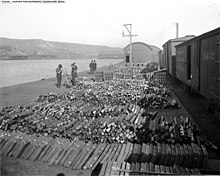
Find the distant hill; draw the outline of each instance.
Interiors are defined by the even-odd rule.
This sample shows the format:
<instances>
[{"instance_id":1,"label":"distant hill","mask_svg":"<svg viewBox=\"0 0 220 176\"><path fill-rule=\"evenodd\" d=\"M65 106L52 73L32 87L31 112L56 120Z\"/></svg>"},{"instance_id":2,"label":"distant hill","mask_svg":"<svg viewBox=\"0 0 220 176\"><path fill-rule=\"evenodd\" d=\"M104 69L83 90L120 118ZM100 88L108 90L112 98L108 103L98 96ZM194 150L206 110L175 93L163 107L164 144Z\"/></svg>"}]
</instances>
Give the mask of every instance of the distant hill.
<instances>
[{"instance_id":1,"label":"distant hill","mask_svg":"<svg viewBox=\"0 0 220 176\"><path fill-rule=\"evenodd\" d=\"M47 58L47 56L54 56L54 58L70 58L72 59L96 57L101 53L106 52L118 52L122 53L123 49L122 48L103 46L97 45L79 44L73 43L57 42L47 41L39 39L18 39L0 38L0 57L12 55L11 52L16 53L23 53L23 55L27 55L29 59L33 58L37 58L38 56L41 58Z\"/></svg>"}]
</instances>

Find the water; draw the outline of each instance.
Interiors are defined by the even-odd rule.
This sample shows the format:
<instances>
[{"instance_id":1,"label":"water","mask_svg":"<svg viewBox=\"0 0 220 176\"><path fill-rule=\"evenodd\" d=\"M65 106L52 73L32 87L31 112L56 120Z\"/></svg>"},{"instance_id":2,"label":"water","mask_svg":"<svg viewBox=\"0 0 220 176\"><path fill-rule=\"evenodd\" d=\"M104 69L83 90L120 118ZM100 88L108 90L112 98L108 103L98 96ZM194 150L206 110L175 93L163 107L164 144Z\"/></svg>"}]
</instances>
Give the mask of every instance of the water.
<instances>
[{"instance_id":1,"label":"water","mask_svg":"<svg viewBox=\"0 0 220 176\"><path fill-rule=\"evenodd\" d=\"M56 75L55 70L57 68L58 64L62 64L65 69L66 69L69 74L70 72L72 63L75 62L78 67L78 72L89 70L89 64L91 61L90 59L86 60L76 60L67 59L63 60L0 60L0 87L4 87L19 84L45 79L57 76ZM99 67L106 66L117 63L122 62L122 60L116 59L106 59L100 60L96 60L98 68Z\"/></svg>"}]
</instances>

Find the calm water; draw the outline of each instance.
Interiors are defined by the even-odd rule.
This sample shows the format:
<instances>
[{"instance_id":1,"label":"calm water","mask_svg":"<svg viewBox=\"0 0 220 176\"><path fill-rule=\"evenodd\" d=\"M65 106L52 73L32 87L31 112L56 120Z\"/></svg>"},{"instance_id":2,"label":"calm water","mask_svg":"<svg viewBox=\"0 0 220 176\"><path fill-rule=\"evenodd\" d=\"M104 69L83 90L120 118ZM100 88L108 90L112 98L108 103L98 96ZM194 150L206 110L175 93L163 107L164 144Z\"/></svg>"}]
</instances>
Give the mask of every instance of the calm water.
<instances>
[{"instance_id":1,"label":"calm water","mask_svg":"<svg viewBox=\"0 0 220 176\"><path fill-rule=\"evenodd\" d=\"M34 81L40 80L44 78L48 78L55 77L55 68L56 70L58 64L62 64L65 69L66 69L69 74L70 72L72 63L75 62L78 67L78 72L82 71L89 70L89 64L92 60L71 60L65 59L67 60L10 60L4 61L6 60L0 60L0 87L4 87ZM108 59L102 60L98 60L97 58L96 62L98 67L106 66L112 64L121 62L123 60Z\"/></svg>"}]
</instances>

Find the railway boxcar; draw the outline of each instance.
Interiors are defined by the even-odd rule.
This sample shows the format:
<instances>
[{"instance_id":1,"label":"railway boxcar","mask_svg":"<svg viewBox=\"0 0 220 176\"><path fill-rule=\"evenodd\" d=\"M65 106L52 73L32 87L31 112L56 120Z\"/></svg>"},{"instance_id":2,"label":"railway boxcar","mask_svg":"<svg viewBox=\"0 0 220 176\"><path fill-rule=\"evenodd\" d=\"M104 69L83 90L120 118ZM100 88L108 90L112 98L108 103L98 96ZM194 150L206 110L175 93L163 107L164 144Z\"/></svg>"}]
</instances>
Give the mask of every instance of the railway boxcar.
<instances>
[{"instance_id":1,"label":"railway boxcar","mask_svg":"<svg viewBox=\"0 0 220 176\"><path fill-rule=\"evenodd\" d=\"M175 64L176 66L176 50L175 46L182 43L183 42L193 38L194 37L196 37L192 35L188 35L180 38L172 39L166 42L163 46L163 56L161 60L160 61L160 67L163 68L167 69L167 72L171 75L175 76L176 71L175 68L176 70Z\"/></svg>"},{"instance_id":2,"label":"railway boxcar","mask_svg":"<svg viewBox=\"0 0 220 176\"><path fill-rule=\"evenodd\" d=\"M208 99L213 101L217 108L220 108L220 28L218 28L213 30L196 37L190 40L184 42L176 46L176 77L191 89L197 92Z\"/></svg>"}]
</instances>

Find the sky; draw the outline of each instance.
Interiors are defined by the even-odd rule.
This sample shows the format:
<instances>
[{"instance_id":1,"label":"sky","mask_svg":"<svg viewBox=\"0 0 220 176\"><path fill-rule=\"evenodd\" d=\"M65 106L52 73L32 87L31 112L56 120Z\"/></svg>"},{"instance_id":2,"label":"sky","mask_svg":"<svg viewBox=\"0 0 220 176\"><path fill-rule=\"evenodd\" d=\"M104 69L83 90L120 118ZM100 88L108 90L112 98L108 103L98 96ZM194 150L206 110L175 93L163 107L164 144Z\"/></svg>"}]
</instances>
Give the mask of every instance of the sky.
<instances>
[{"instance_id":1,"label":"sky","mask_svg":"<svg viewBox=\"0 0 220 176\"><path fill-rule=\"evenodd\" d=\"M0 0L0 37L20 39L41 39L51 41L70 42L75 43L101 45L124 48L129 42L129 37L123 37L122 32L127 35L128 33L123 24L132 24L132 33L138 35L133 38L133 42L142 42L153 45L161 48L164 43L169 40L176 37L176 23L179 23L179 37L190 35L200 35L216 28L220 27L220 4L219 0L67 0L63 3L54 3L44 0L48 3L14 2L11 0L11 3L4 3Z\"/></svg>"}]
</instances>

